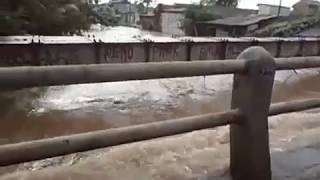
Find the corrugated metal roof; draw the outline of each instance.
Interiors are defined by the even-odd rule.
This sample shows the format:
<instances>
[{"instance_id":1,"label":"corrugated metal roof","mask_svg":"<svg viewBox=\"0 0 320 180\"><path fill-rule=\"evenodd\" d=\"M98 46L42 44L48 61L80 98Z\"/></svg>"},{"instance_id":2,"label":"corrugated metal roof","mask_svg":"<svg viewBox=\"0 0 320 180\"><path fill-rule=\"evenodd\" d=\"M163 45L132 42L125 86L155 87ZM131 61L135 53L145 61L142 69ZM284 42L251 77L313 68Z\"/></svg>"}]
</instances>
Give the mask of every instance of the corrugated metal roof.
<instances>
[{"instance_id":1,"label":"corrugated metal roof","mask_svg":"<svg viewBox=\"0 0 320 180\"><path fill-rule=\"evenodd\" d=\"M219 6L214 6L212 10L214 13L222 17L223 18L231 17L242 16L248 16L253 14L257 14L258 11L256 10L249 9L235 8Z\"/></svg>"},{"instance_id":2,"label":"corrugated metal roof","mask_svg":"<svg viewBox=\"0 0 320 180\"><path fill-rule=\"evenodd\" d=\"M257 6L261 6L262 5L266 6L279 8L279 5L267 4L263 3L259 3L258 5L257 3ZM285 6L280 6L281 8L290 9L292 8Z\"/></svg>"},{"instance_id":3,"label":"corrugated metal roof","mask_svg":"<svg viewBox=\"0 0 320 180\"><path fill-rule=\"evenodd\" d=\"M219 25L236 26L245 26L258 23L259 22L263 20L267 20L270 19L275 18L278 16L270 15L251 15L249 16L240 16L232 17L221 19L209 21L203 22L203 24L214 24Z\"/></svg>"},{"instance_id":4,"label":"corrugated metal roof","mask_svg":"<svg viewBox=\"0 0 320 180\"><path fill-rule=\"evenodd\" d=\"M236 16L247 16L253 14L257 14L258 11L256 10L248 9L236 8L220 6L216 6L212 7L212 12L213 12L217 15L223 18L231 17ZM188 6L188 4L181 4L167 5L159 4L158 7L159 10L159 6L162 12L167 12L182 13L185 11Z\"/></svg>"}]
</instances>

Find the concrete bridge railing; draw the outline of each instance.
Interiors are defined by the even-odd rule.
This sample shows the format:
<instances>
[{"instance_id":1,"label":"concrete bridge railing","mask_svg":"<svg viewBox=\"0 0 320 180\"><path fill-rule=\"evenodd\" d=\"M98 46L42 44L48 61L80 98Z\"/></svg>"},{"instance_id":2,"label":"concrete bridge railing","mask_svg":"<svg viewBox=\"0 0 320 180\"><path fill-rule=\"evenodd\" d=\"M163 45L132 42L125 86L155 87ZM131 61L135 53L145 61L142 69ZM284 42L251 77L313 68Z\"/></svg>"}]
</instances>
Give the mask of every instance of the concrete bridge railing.
<instances>
[{"instance_id":1,"label":"concrete bridge railing","mask_svg":"<svg viewBox=\"0 0 320 180\"><path fill-rule=\"evenodd\" d=\"M6 67L0 68L0 78L1 88L14 89L41 86L61 85L83 83L88 83L165 78L184 77L221 74L234 74L231 110L222 113L208 114L127 127L53 138L0 146L0 166L3 166L84 151L134 142L179 134L202 129L230 125L230 166L231 174L234 180L271 180L271 171L268 126L268 116L320 107L320 99L312 99L300 101L278 103L270 105L274 78L276 70L311 68L320 67L320 57L306 57L274 59L267 51L260 47L252 47L245 50L233 61L206 61L184 62L158 63L115 64L97 65L78 65L34 67Z\"/></svg>"},{"instance_id":2,"label":"concrete bridge railing","mask_svg":"<svg viewBox=\"0 0 320 180\"><path fill-rule=\"evenodd\" d=\"M24 36L14 37L16 36L0 37L0 66L27 66L60 65L83 64L125 63L148 62L179 61L210 60L235 59L242 51L251 46L260 46L264 48L273 56L278 58L283 57L312 56L320 56L320 38L250 38L246 37L240 38L186 37L175 38L161 37L153 37L117 42L113 42L107 37L95 37L95 39L83 37L71 36L57 36L59 37L46 36L34 37Z\"/></svg>"}]
</instances>

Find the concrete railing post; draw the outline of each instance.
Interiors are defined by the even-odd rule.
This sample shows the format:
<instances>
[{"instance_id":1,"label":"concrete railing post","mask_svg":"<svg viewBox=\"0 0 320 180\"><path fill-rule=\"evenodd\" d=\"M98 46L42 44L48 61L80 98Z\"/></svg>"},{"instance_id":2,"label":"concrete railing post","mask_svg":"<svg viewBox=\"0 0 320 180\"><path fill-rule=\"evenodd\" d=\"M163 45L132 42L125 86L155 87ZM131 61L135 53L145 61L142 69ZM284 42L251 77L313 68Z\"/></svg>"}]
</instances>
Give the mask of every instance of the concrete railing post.
<instances>
[{"instance_id":1,"label":"concrete railing post","mask_svg":"<svg viewBox=\"0 0 320 180\"><path fill-rule=\"evenodd\" d=\"M275 62L271 55L261 47L251 47L242 52L237 59L246 61L246 70L244 73L234 74L234 80L231 107L234 108L239 108L245 117L240 124L234 124L230 125L230 167L233 180L271 180L270 150L269 149L268 120L268 114L271 98L275 72Z\"/></svg>"}]
</instances>

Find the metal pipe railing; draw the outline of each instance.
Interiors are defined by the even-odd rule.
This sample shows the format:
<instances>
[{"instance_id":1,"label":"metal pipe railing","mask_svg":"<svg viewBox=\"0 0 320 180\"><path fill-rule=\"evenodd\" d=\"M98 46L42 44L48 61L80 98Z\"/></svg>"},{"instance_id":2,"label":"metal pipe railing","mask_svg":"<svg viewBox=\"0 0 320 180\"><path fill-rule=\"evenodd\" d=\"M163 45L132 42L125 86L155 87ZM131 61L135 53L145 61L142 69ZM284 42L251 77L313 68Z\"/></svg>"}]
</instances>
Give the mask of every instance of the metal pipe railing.
<instances>
[{"instance_id":1,"label":"metal pipe railing","mask_svg":"<svg viewBox=\"0 0 320 180\"><path fill-rule=\"evenodd\" d=\"M226 112L214 114L208 114L190 117L151 123L120 128L97 131L86 133L41 140L5 145L0 146L0 166L4 166L13 164L53 157L83 151L129 143L156 138L184 133L197 130L221 126L230 124L240 120L240 112L237 110L232 110Z\"/></svg>"},{"instance_id":2,"label":"metal pipe railing","mask_svg":"<svg viewBox=\"0 0 320 180\"><path fill-rule=\"evenodd\" d=\"M314 68L320 67L320 57L318 56L314 56L316 57L297 57L283 58L279 58L275 59L276 65L276 70L284 70L295 69Z\"/></svg>"},{"instance_id":3,"label":"metal pipe railing","mask_svg":"<svg viewBox=\"0 0 320 180\"><path fill-rule=\"evenodd\" d=\"M6 88L10 89L21 88L26 88L40 86L46 86L65 85L85 83L113 82L118 81L155 79L164 78L186 77L210 75L240 73L246 71L246 62L243 60L218 60L214 61L204 61L182 62L143 63L123 64L107 64L85 65L44 66L31 67L4 67L0 68L0 88ZM306 68L314 68L320 66L320 57L296 57L294 58L280 58L275 60L277 70L299 69Z\"/></svg>"},{"instance_id":4,"label":"metal pipe railing","mask_svg":"<svg viewBox=\"0 0 320 180\"><path fill-rule=\"evenodd\" d=\"M122 64L108 64L86 65L49 66L29 67L18 67L0 68L0 81L1 87L12 88L23 88L39 86L64 85L72 84L87 83L109 82L133 80L141 80L163 78L186 77L207 75L222 74L228 74L242 71L245 67L245 61L237 61L236 63L232 61L198 61L194 62L188 62L144 63Z\"/></svg>"}]
</instances>

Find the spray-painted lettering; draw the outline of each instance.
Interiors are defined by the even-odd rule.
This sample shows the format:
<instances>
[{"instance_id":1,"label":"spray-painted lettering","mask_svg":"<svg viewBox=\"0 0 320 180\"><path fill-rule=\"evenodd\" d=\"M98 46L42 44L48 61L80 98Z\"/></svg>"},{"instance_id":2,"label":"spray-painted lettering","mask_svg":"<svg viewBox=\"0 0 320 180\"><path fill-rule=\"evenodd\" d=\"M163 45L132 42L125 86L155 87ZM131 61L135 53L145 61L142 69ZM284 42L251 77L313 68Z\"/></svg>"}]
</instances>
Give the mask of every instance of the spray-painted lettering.
<instances>
[{"instance_id":1,"label":"spray-painted lettering","mask_svg":"<svg viewBox=\"0 0 320 180\"><path fill-rule=\"evenodd\" d=\"M172 60L176 60L179 56L179 47L174 45L165 45L161 46L154 46L152 49L152 56L153 60L157 61L166 60L166 61L170 59Z\"/></svg>"},{"instance_id":2,"label":"spray-painted lettering","mask_svg":"<svg viewBox=\"0 0 320 180\"><path fill-rule=\"evenodd\" d=\"M131 62L133 58L134 54L134 51L132 46L112 46L110 47L106 47L104 53L104 58L106 62L120 62L122 63L127 62Z\"/></svg>"},{"instance_id":3,"label":"spray-painted lettering","mask_svg":"<svg viewBox=\"0 0 320 180\"><path fill-rule=\"evenodd\" d=\"M214 59L218 56L216 47L210 46L201 46L200 48L199 59L201 60Z\"/></svg>"}]
</instances>

